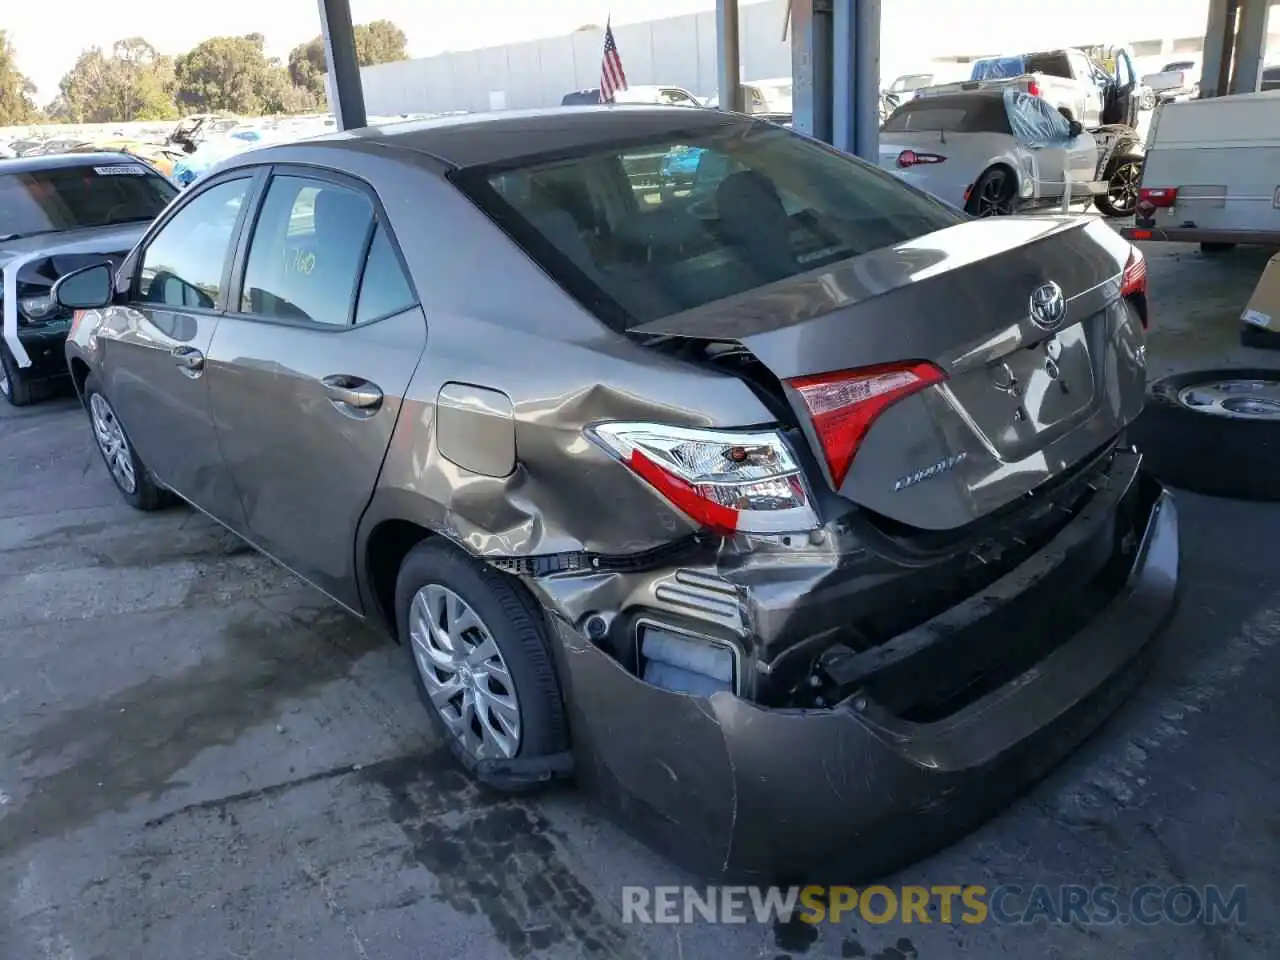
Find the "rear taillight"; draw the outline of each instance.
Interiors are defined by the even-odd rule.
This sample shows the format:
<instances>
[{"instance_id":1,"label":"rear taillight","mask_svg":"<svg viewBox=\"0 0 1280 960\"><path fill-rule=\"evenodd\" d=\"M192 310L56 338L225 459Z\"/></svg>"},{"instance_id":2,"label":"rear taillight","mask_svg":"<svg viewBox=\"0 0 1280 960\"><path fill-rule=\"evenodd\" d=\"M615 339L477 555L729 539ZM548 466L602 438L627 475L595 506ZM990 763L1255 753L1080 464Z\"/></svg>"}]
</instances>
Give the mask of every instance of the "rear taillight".
<instances>
[{"instance_id":1,"label":"rear taillight","mask_svg":"<svg viewBox=\"0 0 1280 960\"><path fill-rule=\"evenodd\" d=\"M1036 81L1033 80L1028 83L1027 92L1032 96L1036 97L1041 96L1041 89Z\"/></svg>"},{"instance_id":2,"label":"rear taillight","mask_svg":"<svg viewBox=\"0 0 1280 960\"><path fill-rule=\"evenodd\" d=\"M1178 188L1174 187L1140 187L1139 204L1148 204L1154 208L1166 208L1174 206L1177 198Z\"/></svg>"},{"instance_id":3,"label":"rear taillight","mask_svg":"<svg viewBox=\"0 0 1280 960\"><path fill-rule=\"evenodd\" d=\"M947 157L933 153L922 153L910 150L904 150L897 156L897 165L901 168L907 168L921 164L934 164L944 162Z\"/></svg>"},{"instance_id":4,"label":"rear taillight","mask_svg":"<svg viewBox=\"0 0 1280 960\"><path fill-rule=\"evenodd\" d=\"M588 434L693 521L717 533L784 533L810 530L819 525L797 462L782 437L776 431L734 431L688 428L649 423L607 422L588 428Z\"/></svg>"},{"instance_id":5,"label":"rear taillight","mask_svg":"<svg viewBox=\"0 0 1280 960\"><path fill-rule=\"evenodd\" d=\"M1122 276L1121 295L1134 306L1143 328L1147 329L1149 324L1147 269L1144 255L1135 247L1131 247L1131 251Z\"/></svg>"},{"instance_id":6,"label":"rear taillight","mask_svg":"<svg viewBox=\"0 0 1280 960\"><path fill-rule=\"evenodd\" d=\"M840 489L861 443L875 420L890 406L907 397L945 379L945 373L930 362L891 364L788 380L788 384L799 393L807 408L825 456L834 488Z\"/></svg>"}]
</instances>

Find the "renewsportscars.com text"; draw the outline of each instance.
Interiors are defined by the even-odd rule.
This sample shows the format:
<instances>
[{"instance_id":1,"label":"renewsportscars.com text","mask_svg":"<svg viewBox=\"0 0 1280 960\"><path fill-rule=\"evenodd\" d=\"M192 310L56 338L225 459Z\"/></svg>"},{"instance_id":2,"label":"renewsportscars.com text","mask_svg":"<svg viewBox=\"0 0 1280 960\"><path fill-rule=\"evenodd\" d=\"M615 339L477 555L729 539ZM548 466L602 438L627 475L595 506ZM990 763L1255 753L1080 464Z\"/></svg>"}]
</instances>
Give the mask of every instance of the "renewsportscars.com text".
<instances>
[{"instance_id":1,"label":"renewsportscars.com text","mask_svg":"<svg viewBox=\"0 0 1280 960\"><path fill-rule=\"evenodd\" d=\"M1247 892L1243 885L1230 888L1144 885L1127 891L1109 885L1007 885L990 888L982 885L889 886L816 886L794 887L717 886L701 888L676 886L622 888L623 923L670 924L703 922L722 923L767 923L797 919L811 924L834 923L856 919L867 923L1018 924L1036 923L1101 925L1118 923L1239 924L1246 922Z\"/></svg>"}]
</instances>

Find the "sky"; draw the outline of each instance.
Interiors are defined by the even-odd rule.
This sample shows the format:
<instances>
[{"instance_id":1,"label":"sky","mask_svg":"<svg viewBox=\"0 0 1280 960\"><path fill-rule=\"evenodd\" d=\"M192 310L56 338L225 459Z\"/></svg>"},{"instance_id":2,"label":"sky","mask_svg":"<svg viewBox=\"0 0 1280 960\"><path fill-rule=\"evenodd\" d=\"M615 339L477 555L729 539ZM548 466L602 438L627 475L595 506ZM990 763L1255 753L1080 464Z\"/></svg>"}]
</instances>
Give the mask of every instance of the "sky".
<instances>
[{"instance_id":1,"label":"sky","mask_svg":"<svg viewBox=\"0 0 1280 960\"><path fill-rule=\"evenodd\" d=\"M59 82L82 50L97 45L107 48L117 39L141 35L162 53L178 54L211 36L261 33L266 37L268 54L284 59L291 48L320 33L318 0L200 0L175 5L154 0L131 4L110 4L95 0L57 0L57 17L49 16L49 4L18 0L0 0L4 9L0 24L16 49L18 66L37 86L36 102L43 106L57 95ZM602 23L609 15L617 25L714 8L714 0L414 0L351 0L353 20L358 23L379 19L392 19L406 32L410 57L430 56L448 50L465 50L563 34L587 23Z\"/></svg>"}]
</instances>

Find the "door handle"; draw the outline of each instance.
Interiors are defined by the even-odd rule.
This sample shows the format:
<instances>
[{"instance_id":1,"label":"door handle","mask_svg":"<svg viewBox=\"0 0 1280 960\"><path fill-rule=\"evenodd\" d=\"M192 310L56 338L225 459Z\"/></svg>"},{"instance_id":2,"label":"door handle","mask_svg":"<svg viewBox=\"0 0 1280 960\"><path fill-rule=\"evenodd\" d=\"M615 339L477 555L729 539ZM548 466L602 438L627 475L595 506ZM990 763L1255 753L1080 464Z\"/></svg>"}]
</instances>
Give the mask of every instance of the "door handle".
<instances>
[{"instance_id":1,"label":"door handle","mask_svg":"<svg viewBox=\"0 0 1280 960\"><path fill-rule=\"evenodd\" d=\"M198 375L204 369L205 357L197 348L186 346L177 346L171 349L171 357L184 373L191 375Z\"/></svg>"},{"instance_id":2,"label":"door handle","mask_svg":"<svg viewBox=\"0 0 1280 960\"><path fill-rule=\"evenodd\" d=\"M360 410L375 410L381 405L384 395L378 386L360 378L346 375L331 375L321 380L327 397L336 404Z\"/></svg>"}]
</instances>

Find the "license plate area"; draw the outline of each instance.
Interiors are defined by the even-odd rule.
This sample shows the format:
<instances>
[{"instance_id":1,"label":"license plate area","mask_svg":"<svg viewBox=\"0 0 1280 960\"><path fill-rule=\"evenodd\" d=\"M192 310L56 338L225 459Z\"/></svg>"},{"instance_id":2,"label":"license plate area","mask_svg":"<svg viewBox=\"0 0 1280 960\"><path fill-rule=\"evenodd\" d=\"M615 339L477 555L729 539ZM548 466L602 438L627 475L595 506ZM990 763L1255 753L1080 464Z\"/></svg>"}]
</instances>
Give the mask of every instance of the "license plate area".
<instances>
[{"instance_id":1,"label":"license plate area","mask_svg":"<svg viewBox=\"0 0 1280 960\"><path fill-rule=\"evenodd\" d=\"M951 396L1003 461L1017 461L1029 456L1085 418L1093 404L1096 390L1092 351L1087 328L1094 318L1054 332L949 382Z\"/></svg>"}]
</instances>

